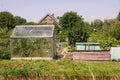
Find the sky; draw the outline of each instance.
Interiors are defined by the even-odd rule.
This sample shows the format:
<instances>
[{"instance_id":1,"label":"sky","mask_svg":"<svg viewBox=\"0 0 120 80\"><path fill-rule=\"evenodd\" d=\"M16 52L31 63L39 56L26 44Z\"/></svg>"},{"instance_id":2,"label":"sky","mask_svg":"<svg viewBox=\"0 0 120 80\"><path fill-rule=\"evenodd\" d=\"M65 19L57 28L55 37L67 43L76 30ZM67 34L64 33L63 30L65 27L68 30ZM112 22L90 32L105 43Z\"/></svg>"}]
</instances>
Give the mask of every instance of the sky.
<instances>
[{"instance_id":1,"label":"sky","mask_svg":"<svg viewBox=\"0 0 120 80\"><path fill-rule=\"evenodd\" d=\"M96 19L100 19L102 20L114 18L118 15L118 12L120 12L120 0L0 0L0 12L3 11L8 11L14 15L15 16L20 16L26 19L27 19L27 21L39 22L47 13L51 13L50 14L54 13L55 16L61 16L66 12L72 11L77 12L77 14L83 17L85 21L91 22L92 21Z\"/></svg>"}]
</instances>

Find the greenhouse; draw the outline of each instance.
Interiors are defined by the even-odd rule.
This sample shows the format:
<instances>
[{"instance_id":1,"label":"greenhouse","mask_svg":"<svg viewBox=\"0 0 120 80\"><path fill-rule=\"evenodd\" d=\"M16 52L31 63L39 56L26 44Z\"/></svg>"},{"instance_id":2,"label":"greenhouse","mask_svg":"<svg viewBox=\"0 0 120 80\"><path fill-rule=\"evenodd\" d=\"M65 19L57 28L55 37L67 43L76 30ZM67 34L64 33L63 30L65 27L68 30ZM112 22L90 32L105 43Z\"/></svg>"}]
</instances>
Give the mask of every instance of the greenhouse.
<instances>
[{"instance_id":1,"label":"greenhouse","mask_svg":"<svg viewBox=\"0 0 120 80\"><path fill-rule=\"evenodd\" d=\"M11 55L11 59L35 59L50 58L54 58L56 56L56 52L55 33L54 25L19 25L21 26L16 26L14 29L12 34L10 38L10 45Z\"/></svg>"}]
</instances>

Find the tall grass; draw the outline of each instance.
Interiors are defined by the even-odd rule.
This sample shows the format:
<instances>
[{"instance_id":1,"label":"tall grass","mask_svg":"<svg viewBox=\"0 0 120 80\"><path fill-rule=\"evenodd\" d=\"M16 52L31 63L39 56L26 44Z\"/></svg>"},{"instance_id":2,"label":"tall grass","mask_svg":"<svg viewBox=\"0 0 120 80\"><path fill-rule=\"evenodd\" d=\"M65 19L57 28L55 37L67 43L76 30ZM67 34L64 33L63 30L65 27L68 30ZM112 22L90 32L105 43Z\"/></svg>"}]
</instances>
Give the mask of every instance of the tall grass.
<instances>
[{"instance_id":1,"label":"tall grass","mask_svg":"<svg viewBox=\"0 0 120 80\"><path fill-rule=\"evenodd\" d=\"M40 80L111 80L111 79L115 80L119 80L120 78L120 62L96 62L78 61L60 60L56 60L48 61L43 60L39 61L40 60L35 61L19 60L18 61L14 60L0 60L0 79L7 80Z\"/></svg>"}]
</instances>

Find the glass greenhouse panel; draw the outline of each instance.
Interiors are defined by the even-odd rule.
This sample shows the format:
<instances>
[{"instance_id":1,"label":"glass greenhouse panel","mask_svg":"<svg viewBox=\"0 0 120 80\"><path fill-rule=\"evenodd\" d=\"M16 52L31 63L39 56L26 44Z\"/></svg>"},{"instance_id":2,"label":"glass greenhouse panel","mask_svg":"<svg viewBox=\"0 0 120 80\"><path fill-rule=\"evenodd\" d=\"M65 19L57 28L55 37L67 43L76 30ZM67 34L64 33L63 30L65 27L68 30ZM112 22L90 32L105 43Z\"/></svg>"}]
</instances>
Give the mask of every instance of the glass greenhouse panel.
<instances>
[{"instance_id":1,"label":"glass greenhouse panel","mask_svg":"<svg viewBox=\"0 0 120 80\"><path fill-rule=\"evenodd\" d=\"M17 57L15 58L20 57L54 57L56 55L55 42L54 26L52 25L28 25L26 26L17 26L15 27L13 32L11 36L11 40L10 45L11 43L11 57Z\"/></svg>"},{"instance_id":2,"label":"glass greenhouse panel","mask_svg":"<svg viewBox=\"0 0 120 80\"><path fill-rule=\"evenodd\" d=\"M42 26L38 25L28 25L30 26L26 25L22 25L24 26L16 26L11 36L13 38L21 38L34 37L53 37L54 27L53 25L40 25Z\"/></svg>"}]
</instances>

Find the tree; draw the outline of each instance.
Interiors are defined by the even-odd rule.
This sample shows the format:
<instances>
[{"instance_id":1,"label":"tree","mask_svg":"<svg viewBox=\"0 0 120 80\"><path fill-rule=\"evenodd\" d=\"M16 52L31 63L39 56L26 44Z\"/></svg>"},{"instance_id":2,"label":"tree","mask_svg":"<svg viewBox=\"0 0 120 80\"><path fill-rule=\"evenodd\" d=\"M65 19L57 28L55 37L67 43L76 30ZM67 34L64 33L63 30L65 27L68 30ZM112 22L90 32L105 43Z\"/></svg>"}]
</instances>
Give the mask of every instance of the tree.
<instances>
[{"instance_id":1,"label":"tree","mask_svg":"<svg viewBox=\"0 0 120 80\"><path fill-rule=\"evenodd\" d=\"M120 21L120 11L117 16L117 20Z\"/></svg>"},{"instance_id":2,"label":"tree","mask_svg":"<svg viewBox=\"0 0 120 80\"><path fill-rule=\"evenodd\" d=\"M75 45L76 42L87 42L88 37L89 37L88 33L89 33L88 29L89 29L86 25L85 27L85 23L82 21L81 23L81 20L77 22L68 34L68 38L70 46L71 45Z\"/></svg>"},{"instance_id":3,"label":"tree","mask_svg":"<svg viewBox=\"0 0 120 80\"><path fill-rule=\"evenodd\" d=\"M15 26L14 23L15 22L14 19L13 15L9 12L5 11L4 12L0 12L0 27L2 28L6 27L9 28L13 28Z\"/></svg>"},{"instance_id":4,"label":"tree","mask_svg":"<svg viewBox=\"0 0 120 80\"><path fill-rule=\"evenodd\" d=\"M65 14L61 17L60 18L60 23L63 27L63 28L68 30L69 29L73 28L76 22L78 22L78 20L82 21L83 20L81 16L77 15L77 13L72 11L68 12L64 13Z\"/></svg>"},{"instance_id":5,"label":"tree","mask_svg":"<svg viewBox=\"0 0 120 80\"><path fill-rule=\"evenodd\" d=\"M22 18L18 16L16 16L14 17L15 23L15 25L22 25L26 23L26 19Z\"/></svg>"},{"instance_id":6,"label":"tree","mask_svg":"<svg viewBox=\"0 0 120 80\"><path fill-rule=\"evenodd\" d=\"M103 26L104 28L104 32L105 36L117 39L118 40L120 40L120 21L119 21L115 19L110 19L105 21Z\"/></svg>"},{"instance_id":7,"label":"tree","mask_svg":"<svg viewBox=\"0 0 120 80\"><path fill-rule=\"evenodd\" d=\"M102 30L103 22L99 19L97 19L92 22L91 23L92 28L93 26L93 29L98 30Z\"/></svg>"},{"instance_id":8,"label":"tree","mask_svg":"<svg viewBox=\"0 0 120 80\"><path fill-rule=\"evenodd\" d=\"M68 12L64 13L65 14L61 17L60 18L60 23L63 27L63 28L61 35L64 35L62 33L65 33L65 35L61 37L65 39L65 37L68 38L69 45L75 45L76 42L86 42L88 37L88 33L91 31L89 31L90 27L89 23L83 21L83 20L82 16L77 15L77 13L72 11Z\"/></svg>"},{"instance_id":9,"label":"tree","mask_svg":"<svg viewBox=\"0 0 120 80\"><path fill-rule=\"evenodd\" d=\"M100 43L101 49L106 50L111 48L109 47L113 47L117 46L118 42L115 38L111 37L106 37L106 35L102 32L93 32L88 39L87 43L88 42L93 42Z\"/></svg>"}]
</instances>

